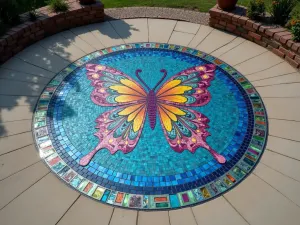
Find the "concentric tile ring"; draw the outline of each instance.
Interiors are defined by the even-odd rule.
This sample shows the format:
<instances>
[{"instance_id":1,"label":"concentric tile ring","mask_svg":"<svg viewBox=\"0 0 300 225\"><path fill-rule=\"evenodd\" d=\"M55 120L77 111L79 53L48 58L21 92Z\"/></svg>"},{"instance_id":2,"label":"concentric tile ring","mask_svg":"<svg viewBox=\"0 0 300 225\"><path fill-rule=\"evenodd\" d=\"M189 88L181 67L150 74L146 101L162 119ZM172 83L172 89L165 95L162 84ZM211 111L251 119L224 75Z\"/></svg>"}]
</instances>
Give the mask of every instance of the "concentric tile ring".
<instances>
[{"instance_id":1,"label":"concentric tile ring","mask_svg":"<svg viewBox=\"0 0 300 225\"><path fill-rule=\"evenodd\" d=\"M58 175L61 179L77 190L101 202L121 207L148 210L157 210L178 208L202 203L221 195L238 184L252 171L262 155L266 144L268 130L266 110L259 95L247 79L234 69L220 60L197 50L175 45L152 43L137 43L118 46L100 50L82 58L71 64L54 77L44 90L37 104L34 116L33 127L36 144L41 156L54 173ZM207 156L201 165L197 165L197 161L187 165L186 169L160 166L162 173L152 171L136 170L136 174L120 165L120 170L114 165L93 161L87 166L80 166L79 161L85 153L86 149L81 149L72 142L74 134L70 130L73 123L63 123L69 115L71 110L67 108L67 103L75 104L69 101L71 96L85 92L90 93L89 87L83 85L84 90L79 90L78 79L88 81L87 77L81 75L86 73L85 65L90 64L112 64L119 65L117 60L130 60L135 57L146 57L152 54L158 54L162 57L169 57L184 62L182 68L187 65L212 64L217 65L216 80L220 85L216 88L221 88L223 82L229 99L236 102L237 114L238 118L234 119L236 129L231 136L227 134L225 146L222 151L227 161L224 165L219 164L211 157ZM104 152L107 162L115 157L117 164L124 160L122 153L117 153L116 157ZM198 149L194 155L186 153L185 157L195 158L204 156L197 154L202 151ZM214 94L214 82L208 89ZM205 111L205 108L200 107L199 112ZM125 155L134 154L135 150ZM136 165L139 170L142 165ZM207 113L213 110L206 109ZM224 120L230 120L230 116ZM87 132L92 136L93 132ZM210 123L215 123L213 119Z\"/></svg>"}]
</instances>

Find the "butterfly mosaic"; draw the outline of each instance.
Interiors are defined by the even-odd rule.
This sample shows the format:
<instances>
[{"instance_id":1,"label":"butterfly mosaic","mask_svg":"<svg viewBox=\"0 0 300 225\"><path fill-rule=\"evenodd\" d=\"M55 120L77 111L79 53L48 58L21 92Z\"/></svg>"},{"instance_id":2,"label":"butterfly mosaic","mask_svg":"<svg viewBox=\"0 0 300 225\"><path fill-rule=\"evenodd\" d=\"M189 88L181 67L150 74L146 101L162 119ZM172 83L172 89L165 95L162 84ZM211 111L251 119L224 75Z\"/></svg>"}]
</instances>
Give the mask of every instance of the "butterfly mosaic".
<instances>
[{"instance_id":1,"label":"butterfly mosaic","mask_svg":"<svg viewBox=\"0 0 300 225\"><path fill-rule=\"evenodd\" d=\"M79 165L84 166L88 165L92 158L99 150L108 149L112 155L120 150L124 153L128 153L134 150L140 138L145 122L146 118L148 118L151 129L155 128L158 116L166 139L172 149L179 153L187 150L193 153L200 147L205 149L220 163L226 163L225 157L219 154L207 144L206 139L210 134L206 129L208 128L209 119L201 113L190 108L207 105L211 98L208 88L214 77L216 66L212 64L208 64L189 68L173 76L162 84L167 75L167 70L161 69L162 77L152 89L145 83L141 76L142 70L136 70L136 75L138 82L122 72L108 66L92 64L86 64L87 76L94 88L91 98L94 103L100 106L109 106L115 108L102 114L96 119L98 131L94 134L100 139L98 145L86 155L80 159Z\"/></svg>"}]
</instances>

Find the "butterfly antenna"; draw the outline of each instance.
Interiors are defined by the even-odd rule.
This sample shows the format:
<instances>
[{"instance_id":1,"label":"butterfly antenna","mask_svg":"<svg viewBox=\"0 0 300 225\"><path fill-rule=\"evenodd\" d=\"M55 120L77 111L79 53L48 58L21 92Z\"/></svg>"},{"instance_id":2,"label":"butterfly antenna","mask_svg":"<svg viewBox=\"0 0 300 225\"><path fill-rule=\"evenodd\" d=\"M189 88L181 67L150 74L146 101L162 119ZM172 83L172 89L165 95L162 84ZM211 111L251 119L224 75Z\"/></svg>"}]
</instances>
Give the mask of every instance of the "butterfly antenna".
<instances>
[{"instance_id":1,"label":"butterfly antenna","mask_svg":"<svg viewBox=\"0 0 300 225\"><path fill-rule=\"evenodd\" d=\"M139 74L140 73L143 71L141 69L137 69L136 72L136 76L147 89L150 90L150 89L147 84L143 81Z\"/></svg>"},{"instance_id":2,"label":"butterfly antenna","mask_svg":"<svg viewBox=\"0 0 300 225\"><path fill-rule=\"evenodd\" d=\"M161 82L165 79L167 75L167 71L165 69L161 69L160 72L164 73L164 75L162 77L153 89L154 91L156 89Z\"/></svg>"}]
</instances>

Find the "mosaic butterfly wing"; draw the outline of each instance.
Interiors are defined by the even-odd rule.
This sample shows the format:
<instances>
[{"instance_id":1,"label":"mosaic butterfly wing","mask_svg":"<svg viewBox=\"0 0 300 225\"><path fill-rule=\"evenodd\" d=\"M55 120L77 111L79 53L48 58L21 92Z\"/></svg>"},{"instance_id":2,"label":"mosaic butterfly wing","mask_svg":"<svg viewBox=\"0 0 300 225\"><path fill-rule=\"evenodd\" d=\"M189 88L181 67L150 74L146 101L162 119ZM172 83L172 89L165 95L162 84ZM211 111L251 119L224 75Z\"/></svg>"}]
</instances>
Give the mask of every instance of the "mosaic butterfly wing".
<instances>
[{"instance_id":1,"label":"mosaic butterfly wing","mask_svg":"<svg viewBox=\"0 0 300 225\"><path fill-rule=\"evenodd\" d=\"M167 71L161 70L164 74L161 79L153 89L149 88L139 75L142 70L136 70L136 75L148 92L134 80L120 71L109 67L100 65L87 64L87 76L92 82L92 86L95 87L91 95L92 102L101 106L117 106L116 109L105 112L96 119L98 131L94 134L99 138L99 143L94 150L90 152L80 160L80 165L84 166L88 164L97 151L104 148L108 149L113 154L119 150L125 153L132 151L135 147L140 137L144 124L146 115L148 115L151 129L154 129L156 122L156 116L158 112L165 136L172 149L178 152L188 150L194 153L198 147L202 147L208 150L219 163L225 163L225 158L212 149L206 142L206 137L210 135L207 130L209 119L202 114L187 107L192 107L203 106L209 102L211 98L210 94L207 89L210 85L211 80L214 78L215 65L208 65L189 68L172 77L155 93L155 90L167 75Z\"/></svg>"},{"instance_id":2,"label":"mosaic butterfly wing","mask_svg":"<svg viewBox=\"0 0 300 225\"><path fill-rule=\"evenodd\" d=\"M202 147L209 151L216 160L220 163L225 163L226 159L215 151L207 144L206 139L210 134L206 129L208 128L209 119L204 115L187 107L198 107L207 104L211 98L208 88L211 82L214 78L214 72L216 68L214 64L208 64L208 65L193 67L183 71L169 79L157 92L157 105L161 123L166 138L171 148L177 152L181 152L185 150L190 150L193 154L197 148Z\"/></svg>"},{"instance_id":3,"label":"mosaic butterfly wing","mask_svg":"<svg viewBox=\"0 0 300 225\"><path fill-rule=\"evenodd\" d=\"M135 147L138 141L142 131L146 114L146 103L147 93L140 85L128 76L118 70L100 65L88 64L86 67L87 71L87 75L94 89L91 95L91 98L94 103L101 106L119 106L114 109L106 112L102 114L96 119L98 131L94 134L99 138L99 143L94 150L89 153L80 160L80 165L84 166L88 164L97 151L104 148L108 149L112 155L119 150L125 153L132 151Z\"/></svg>"}]
</instances>

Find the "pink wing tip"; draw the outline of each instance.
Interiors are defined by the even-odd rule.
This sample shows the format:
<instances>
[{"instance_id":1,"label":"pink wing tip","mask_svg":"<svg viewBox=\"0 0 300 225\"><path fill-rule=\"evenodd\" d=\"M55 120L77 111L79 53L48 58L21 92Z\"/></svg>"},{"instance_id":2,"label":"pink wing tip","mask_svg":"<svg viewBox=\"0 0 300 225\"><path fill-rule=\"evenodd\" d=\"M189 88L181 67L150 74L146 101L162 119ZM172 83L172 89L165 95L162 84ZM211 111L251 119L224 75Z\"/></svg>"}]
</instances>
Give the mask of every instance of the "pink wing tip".
<instances>
[{"instance_id":1,"label":"pink wing tip","mask_svg":"<svg viewBox=\"0 0 300 225\"><path fill-rule=\"evenodd\" d=\"M226 158L223 156L218 154L218 155L215 156L215 158L220 164L224 164L226 162Z\"/></svg>"},{"instance_id":2,"label":"pink wing tip","mask_svg":"<svg viewBox=\"0 0 300 225\"><path fill-rule=\"evenodd\" d=\"M88 165L91 159L89 156L90 155L88 155L84 156L84 157L80 159L79 163L81 166L85 166Z\"/></svg>"}]
</instances>

